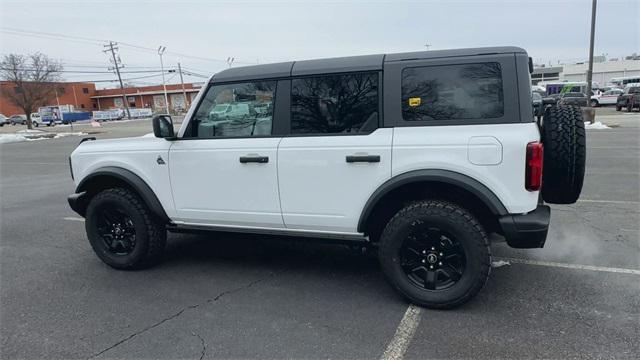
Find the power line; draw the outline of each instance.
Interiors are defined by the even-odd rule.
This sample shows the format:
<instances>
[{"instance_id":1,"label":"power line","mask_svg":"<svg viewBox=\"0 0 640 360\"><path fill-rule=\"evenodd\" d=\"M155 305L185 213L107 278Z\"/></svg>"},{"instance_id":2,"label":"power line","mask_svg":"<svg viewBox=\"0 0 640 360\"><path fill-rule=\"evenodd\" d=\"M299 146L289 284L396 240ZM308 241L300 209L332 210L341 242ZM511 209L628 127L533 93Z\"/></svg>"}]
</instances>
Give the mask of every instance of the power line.
<instances>
[{"instance_id":1,"label":"power line","mask_svg":"<svg viewBox=\"0 0 640 360\"><path fill-rule=\"evenodd\" d=\"M63 73L68 73L89 74L113 74L113 71L93 71L71 70L60 70L56 72ZM159 68L154 70L142 70L124 71L120 71L120 73L151 73L162 72ZM0 68L0 70L8 70L29 71L27 72L34 71L40 71L37 69L22 68L14 69L4 68ZM174 69L168 69L163 72L170 73L177 71Z\"/></svg>"},{"instance_id":2,"label":"power line","mask_svg":"<svg viewBox=\"0 0 640 360\"><path fill-rule=\"evenodd\" d=\"M0 31L6 33L16 35L20 35L53 39L72 41L90 43L96 45L101 45L110 40L84 37L67 35L55 33L36 31L26 30L8 27L0 27ZM182 53L178 52L168 51L165 53L186 58L198 59L202 61L221 62L226 63L227 59L220 59L197 56ZM152 52L155 53L157 49L125 42L118 42L119 45L142 51ZM233 61L237 64L256 64L253 62Z\"/></svg>"}]
</instances>

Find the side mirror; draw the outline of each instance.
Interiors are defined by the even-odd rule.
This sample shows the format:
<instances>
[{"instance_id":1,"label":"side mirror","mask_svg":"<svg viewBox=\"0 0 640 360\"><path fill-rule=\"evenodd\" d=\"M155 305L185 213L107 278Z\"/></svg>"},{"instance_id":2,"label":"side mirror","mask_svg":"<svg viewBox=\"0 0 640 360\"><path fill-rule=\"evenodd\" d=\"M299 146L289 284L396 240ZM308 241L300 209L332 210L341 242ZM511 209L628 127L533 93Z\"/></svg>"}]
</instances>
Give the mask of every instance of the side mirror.
<instances>
[{"instance_id":1,"label":"side mirror","mask_svg":"<svg viewBox=\"0 0 640 360\"><path fill-rule=\"evenodd\" d=\"M153 130L155 137L169 139L175 137L172 120L171 116L167 115L156 115L152 120Z\"/></svg>"}]
</instances>

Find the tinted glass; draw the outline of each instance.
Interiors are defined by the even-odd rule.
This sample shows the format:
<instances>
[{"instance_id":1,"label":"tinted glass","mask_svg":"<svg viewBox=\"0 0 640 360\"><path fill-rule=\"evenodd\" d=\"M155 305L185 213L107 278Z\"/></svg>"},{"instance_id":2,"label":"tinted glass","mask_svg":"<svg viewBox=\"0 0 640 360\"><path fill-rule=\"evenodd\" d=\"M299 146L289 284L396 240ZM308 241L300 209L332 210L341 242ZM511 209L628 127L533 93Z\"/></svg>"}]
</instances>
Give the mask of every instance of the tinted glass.
<instances>
[{"instance_id":1,"label":"tinted glass","mask_svg":"<svg viewBox=\"0 0 640 360\"><path fill-rule=\"evenodd\" d=\"M272 130L272 123L276 81L265 81L263 82L251 82L234 84L216 85L210 87L201 102L185 133L185 137L209 138L218 137L241 137L270 135Z\"/></svg>"},{"instance_id":2,"label":"tinted glass","mask_svg":"<svg viewBox=\"0 0 640 360\"><path fill-rule=\"evenodd\" d=\"M292 80L291 113L291 134L354 133L368 133L376 129L378 125L378 73L354 73L348 74L308 77Z\"/></svg>"},{"instance_id":3,"label":"tinted glass","mask_svg":"<svg viewBox=\"0 0 640 360\"><path fill-rule=\"evenodd\" d=\"M461 119L482 119L503 117L504 111L503 89L500 63L467 64L408 68L402 71L402 106L403 118L408 121L419 121Z\"/></svg>"}]
</instances>

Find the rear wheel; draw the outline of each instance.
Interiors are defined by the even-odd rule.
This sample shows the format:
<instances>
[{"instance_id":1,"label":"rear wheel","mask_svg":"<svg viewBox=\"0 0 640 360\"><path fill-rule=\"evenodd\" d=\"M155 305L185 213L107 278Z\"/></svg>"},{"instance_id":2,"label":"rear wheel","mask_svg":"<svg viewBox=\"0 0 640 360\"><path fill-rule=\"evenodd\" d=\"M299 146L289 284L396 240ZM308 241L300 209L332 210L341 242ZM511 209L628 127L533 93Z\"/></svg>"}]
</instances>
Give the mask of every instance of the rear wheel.
<instances>
[{"instance_id":1,"label":"rear wheel","mask_svg":"<svg viewBox=\"0 0 640 360\"><path fill-rule=\"evenodd\" d=\"M151 266L160 261L166 242L166 232L164 224L156 218L138 196L130 190L122 188L111 188L103 191L94 196L87 207L85 226L90 243L97 256L104 262L113 268L127 270L137 269Z\"/></svg>"},{"instance_id":2,"label":"rear wheel","mask_svg":"<svg viewBox=\"0 0 640 360\"><path fill-rule=\"evenodd\" d=\"M387 224L380 238L379 258L383 272L392 286L413 303L430 308L453 308L466 302L476 295L488 279L491 259L489 244L486 233L471 213L456 204L438 200L423 200L409 205L400 210Z\"/></svg>"},{"instance_id":3,"label":"rear wheel","mask_svg":"<svg viewBox=\"0 0 640 360\"><path fill-rule=\"evenodd\" d=\"M591 100L590 105L591 103L591 107L598 107L599 105L598 101L594 99L595 100Z\"/></svg>"},{"instance_id":4,"label":"rear wheel","mask_svg":"<svg viewBox=\"0 0 640 360\"><path fill-rule=\"evenodd\" d=\"M558 204L568 204L575 203L579 197L583 185L586 156L586 134L581 109L575 106L557 106L548 108L545 112L542 133L544 148L542 194L544 200L549 203Z\"/></svg>"}]
</instances>

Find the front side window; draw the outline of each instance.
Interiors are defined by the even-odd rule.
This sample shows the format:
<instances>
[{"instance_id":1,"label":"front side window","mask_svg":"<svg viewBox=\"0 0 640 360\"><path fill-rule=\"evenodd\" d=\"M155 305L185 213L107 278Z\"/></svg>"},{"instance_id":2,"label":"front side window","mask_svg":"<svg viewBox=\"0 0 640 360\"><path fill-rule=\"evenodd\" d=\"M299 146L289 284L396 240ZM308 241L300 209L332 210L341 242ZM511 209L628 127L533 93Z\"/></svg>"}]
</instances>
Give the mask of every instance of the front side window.
<instances>
[{"instance_id":1,"label":"front side window","mask_svg":"<svg viewBox=\"0 0 640 360\"><path fill-rule=\"evenodd\" d=\"M378 87L378 73L352 73L347 74L316 76L301 78L292 80L291 105L291 134L346 134L369 133L375 130L378 125L378 110L379 106Z\"/></svg>"},{"instance_id":2,"label":"front side window","mask_svg":"<svg viewBox=\"0 0 640 360\"><path fill-rule=\"evenodd\" d=\"M501 68L500 64L495 62L485 63L450 65L407 68L402 71L402 114L405 121L420 121L498 118L504 116L504 101Z\"/></svg>"},{"instance_id":3,"label":"front side window","mask_svg":"<svg viewBox=\"0 0 640 360\"><path fill-rule=\"evenodd\" d=\"M208 89L186 131L184 137L191 138L237 137L266 136L272 134L272 124L276 81L260 81L231 84L213 85Z\"/></svg>"}]
</instances>

